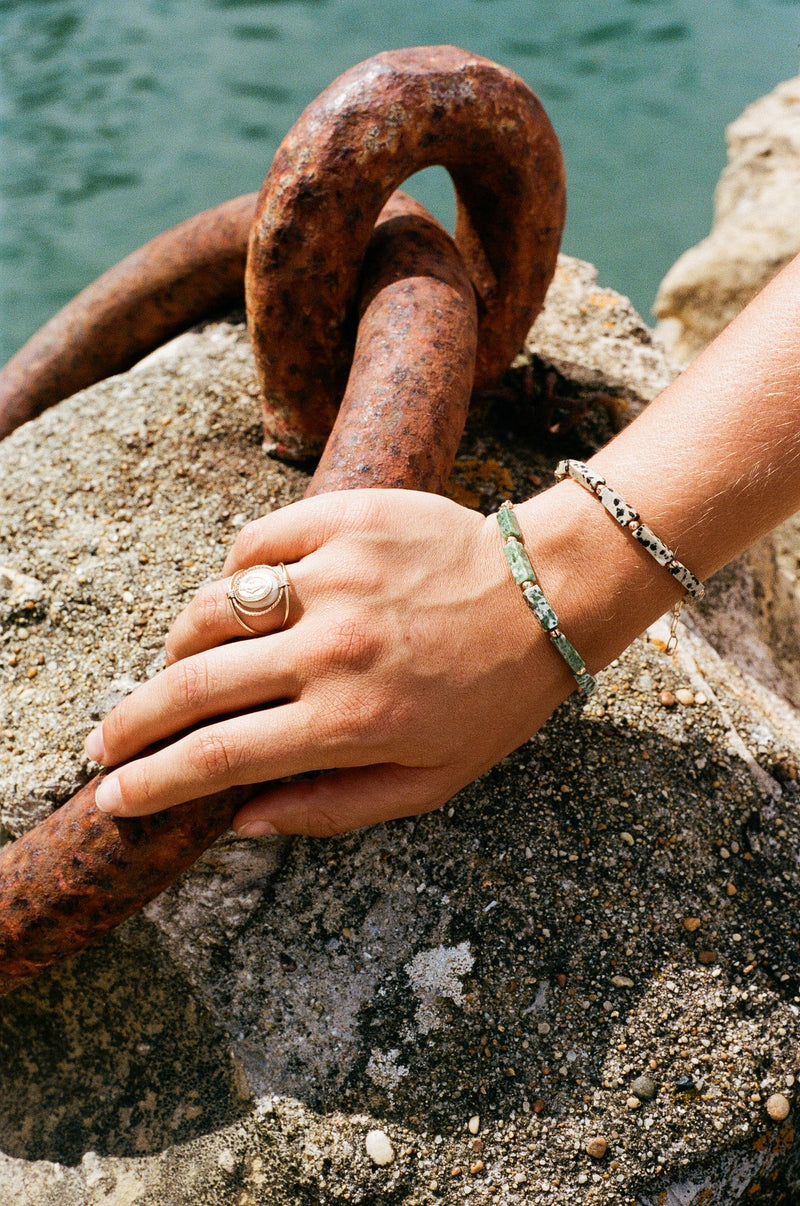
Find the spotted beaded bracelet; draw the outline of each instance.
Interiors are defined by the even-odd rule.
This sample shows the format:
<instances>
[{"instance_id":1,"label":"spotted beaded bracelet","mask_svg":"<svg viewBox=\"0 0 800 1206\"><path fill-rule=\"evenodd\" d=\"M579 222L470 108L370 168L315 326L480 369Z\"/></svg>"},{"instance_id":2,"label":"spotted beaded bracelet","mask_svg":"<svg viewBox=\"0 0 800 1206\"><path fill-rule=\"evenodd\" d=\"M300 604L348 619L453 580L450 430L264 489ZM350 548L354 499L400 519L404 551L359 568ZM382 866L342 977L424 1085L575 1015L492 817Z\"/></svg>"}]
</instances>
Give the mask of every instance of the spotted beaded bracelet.
<instances>
[{"instance_id":1,"label":"spotted beaded bracelet","mask_svg":"<svg viewBox=\"0 0 800 1206\"><path fill-rule=\"evenodd\" d=\"M555 472L556 481L560 481L569 476L591 494L595 495L615 521L628 530L647 552L675 578L692 598L699 600L704 596L705 590L703 585L674 555L673 551L658 538L647 525L641 522L639 515L604 479L585 464L576 460L562 460L558 465Z\"/></svg>"},{"instance_id":2,"label":"spotted beaded bracelet","mask_svg":"<svg viewBox=\"0 0 800 1206\"><path fill-rule=\"evenodd\" d=\"M567 664L580 690L585 694L591 694L596 688L596 680L587 671L583 660L559 627L558 618L542 591L522 542L522 533L510 501L505 501L497 513L497 519L503 538L503 549L514 579L521 589L527 604L550 639L552 644Z\"/></svg>"}]
</instances>

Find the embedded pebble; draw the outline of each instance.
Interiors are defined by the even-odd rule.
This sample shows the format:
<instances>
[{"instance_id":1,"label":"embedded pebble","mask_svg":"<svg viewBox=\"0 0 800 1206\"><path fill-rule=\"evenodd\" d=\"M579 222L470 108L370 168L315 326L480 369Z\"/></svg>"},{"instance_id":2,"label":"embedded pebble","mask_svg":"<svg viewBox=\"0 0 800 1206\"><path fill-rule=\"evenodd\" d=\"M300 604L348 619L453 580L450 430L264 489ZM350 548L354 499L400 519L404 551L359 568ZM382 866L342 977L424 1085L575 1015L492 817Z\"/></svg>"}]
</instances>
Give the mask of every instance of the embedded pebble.
<instances>
[{"instance_id":1,"label":"embedded pebble","mask_svg":"<svg viewBox=\"0 0 800 1206\"><path fill-rule=\"evenodd\" d=\"M656 1097L658 1089L657 1083L649 1077L645 1076L639 1076L631 1083L630 1088L632 1094L642 1101L651 1101Z\"/></svg>"},{"instance_id":2,"label":"embedded pebble","mask_svg":"<svg viewBox=\"0 0 800 1206\"><path fill-rule=\"evenodd\" d=\"M697 956L699 962L704 965L710 965L716 963L718 956L716 951L712 950L700 950Z\"/></svg>"},{"instance_id":3,"label":"embedded pebble","mask_svg":"<svg viewBox=\"0 0 800 1206\"><path fill-rule=\"evenodd\" d=\"M634 987L634 981L629 976L618 974L611 977L611 982L615 987L626 988Z\"/></svg>"},{"instance_id":4,"label":"embedded pebble","mask_svg":"<svg viewBox=\"0 0 800 1206\"><path fill-rule=\"evenodd\" d=\"M36 578L19 572L7 566L0 566L0 584L5 584L7 591L7 600L10 605L15 607L34 604L42 600L45 592L43 584ZM20 638L24 632L27 638L27 631L23 628L19 628L17 634Z\"/></svg>"},{"instance_id":5,"label":"embedded pebble","mask_svg":"<svg viewBox=\"0 0 800 1206\"><path fill-rule=\"evenodd\" d=\"M675 697L679 703L686 706L695 703L695 698L694 693L690 690L682 687L675 692Z\"/></svg>"},{"instance_id":6,"label":"embedded pebble","mask_svg":"<svg viewBox=\"0 0 800 1206\"><path fill-rule=\"evenodd\" d=\"M701 919L697 917L686 917L683 922L683 926L686 931L690 933L695 932L701 925Z\"/></svg>"},{"instance_id":7,"label":"embedded pebble","mask_svg":"<svg viewBox=\"0 0 800 1206\"><path fill-rule=\"evenodd\" d=\"M600 1135L589 1140L586 1145L587 1154L598 1160L602 1159L605 1155L607 1151L607 1140Z\"/></svg>"},{"instance_id":8,"label":"embedded pebble","mask_svg":"<svg viewBox=\"0 0 800 1206\"><path fill-rule=\"evenodd\" d=\"M640 1108L642 1103L637 1097L633 1096L629 1096L626 1101L626 1105L628 1109L632 1111Z\"/></svg>"},{"instance_id":9,"label":"embedded pebble","mask_svg":"<svg viewBox=\"0 0 800 1206\"><path fill-rule=\"evenodd\" d=\"M388 1135L383 1130L372 1130L366 1135L365 1144L367 1153L374 1163L379 1166L386 1166L394 1160L394 1151Z\"/></svg>"},{"instance_id":10,"label":"embedded pebble","mask_svg":"<svg viewBox=\"0 0 800 1206\"><path fill-rule=\"evenodd\" d=\"M788 1115L790 1111L790 1104L787 1098L781 1093L775 1093L769 1097L766 1103L766 1112L773 1121L783 1121Z\"/></svg>"},{"instance_id":11,"label":"embedded pebble","mask_svg":"<svg viewBox=\"0 0 800 1206\"><path fill-rule=\"evenodd\" d=\"M484 1166L484 1162L481 1160L477 1160L471 1164L469 1170L470 1174L474 1175L483 1170Z\"/></svg>"},{"instance_id":12,"label":"embedded pebble","mask_svg":"<svg viewBox=\"0 0 800 1206\"><path fill-rule=\"evenodd\" d=\"M468 1126L469 1133L473 1135L477 1135L480 1128L480 1116L476 1114L469 1119Z\"/></svg>"},{"instance_id":13,"label":"embedded pebble","mask_svg":"<svg viewBox=\"0 0 800 1206\"><path fill-rule=\"evenodd\" d=\"M676 699L675 695L671 692L667 690L662 690L659 695L659 701L663 706L668 707L674 706Z\"/></svg>"},{"instance_id":14,"label":"embedded pebble","mask_svg":"<svg viewBox=\"0 0 800 1206\"><path fill-rule=\"evenodd\" d=\"M225 1172L232 1176L235 1171L237 1162L234 1154L229 1148L225 1148L218 1154L218 1164Z\"/></svg>"}]
</instances>

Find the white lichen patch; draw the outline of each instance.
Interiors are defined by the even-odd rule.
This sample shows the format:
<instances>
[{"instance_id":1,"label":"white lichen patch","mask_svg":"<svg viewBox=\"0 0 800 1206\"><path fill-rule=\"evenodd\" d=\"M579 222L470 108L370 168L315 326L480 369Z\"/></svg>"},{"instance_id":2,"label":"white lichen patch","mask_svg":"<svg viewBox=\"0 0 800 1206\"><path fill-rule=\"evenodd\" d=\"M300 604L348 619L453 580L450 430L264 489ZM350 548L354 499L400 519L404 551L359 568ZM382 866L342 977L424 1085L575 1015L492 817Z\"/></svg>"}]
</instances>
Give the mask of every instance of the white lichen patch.
<instances>
[{"instance_id":1,"label":"white lichen patch","mask_svg":"<svg viewBox=\"0 0 800 1206\"><path fill-rule=\"evenodd\" d=\"M440 1028L442 1021L437 1004L439 999L447 999L460 1006L464 999L460 978L468 974L474 965L474 959L470 951L469 943L465 941L454 948L441 946L419 952L404 968L420 1002L416 1014L416 1023L422 1034Z\"/></svg>"},{"instance_id":2,"label":"white lichen patch","mask_svg":"<svg viewBox=\"0 0 800 1206\"><path fill-rule=\"evenodd\" d=\"M366 1069L366 1075L378 1086L388 1090L390 1094L396 1089L402 1079L409 1074L409 1069L398 1062L400 1053L398 1049L394 1048L388 1051L382 1051L373 1047Z\"/></svg>"}]
</instances>

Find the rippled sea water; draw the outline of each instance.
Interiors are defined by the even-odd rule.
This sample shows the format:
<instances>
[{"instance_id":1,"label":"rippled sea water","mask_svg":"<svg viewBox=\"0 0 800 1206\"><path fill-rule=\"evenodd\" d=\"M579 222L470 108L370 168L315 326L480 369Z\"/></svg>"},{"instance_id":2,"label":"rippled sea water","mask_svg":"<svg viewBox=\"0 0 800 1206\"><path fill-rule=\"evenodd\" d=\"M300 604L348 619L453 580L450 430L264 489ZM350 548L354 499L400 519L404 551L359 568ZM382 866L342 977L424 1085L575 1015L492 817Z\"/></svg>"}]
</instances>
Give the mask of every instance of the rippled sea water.
<instances>
[{"instance_id":1,"label":"rippled sea water","mask_svg":"<svg viewBox=\"0 0 800 1206\"><path fill-rule=\"evenodd\" d=\"M564 249L598 263L603 281L627 293L646 314L662 273L684 248L708 232L713 186L724 161L723 127L749 103L798 70L800 27L797 0L356 0L0 0L0 362L77 290L140 243L191 214L239 192L258 188L279 141L305 105L342 70L381 49L452 41L515 69L540 94L561 139L567 164L569 213ZM453 202L444 173L432 168L412 190L448 220Z\"/></svg>"}]
</instances>

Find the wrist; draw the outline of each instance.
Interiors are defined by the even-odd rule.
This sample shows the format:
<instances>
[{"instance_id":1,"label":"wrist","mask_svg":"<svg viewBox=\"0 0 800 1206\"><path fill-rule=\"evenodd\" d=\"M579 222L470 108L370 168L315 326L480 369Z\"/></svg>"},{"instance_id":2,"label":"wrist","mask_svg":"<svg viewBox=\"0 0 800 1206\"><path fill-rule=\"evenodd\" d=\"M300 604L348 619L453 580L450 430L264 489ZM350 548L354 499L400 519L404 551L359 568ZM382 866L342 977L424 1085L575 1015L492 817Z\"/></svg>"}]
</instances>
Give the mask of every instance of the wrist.
<instances>
[{"instance_id":1,"label":"wrist","mask_svg":"<svg viewBox=\"0 0 800 1206\"><path fill-rule=\"evenodd\" d=\"M649 624L670 609L684 594L680 586L665 569L654 562L647 552L606 513L600 502L568 479L515 508L528 553L544 594L559 617L559 625L584 660L589 671L594 674L621 653Z\"/></svg>"}]
</instances>

